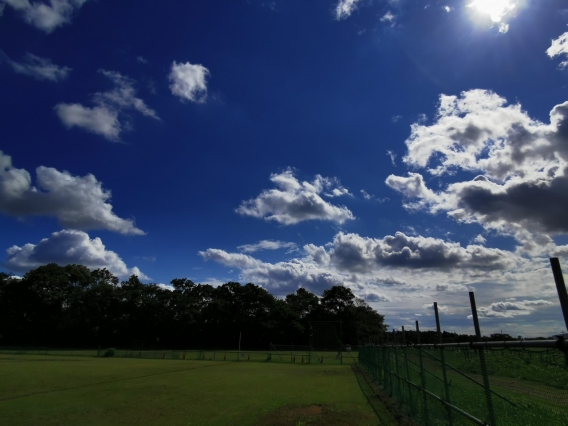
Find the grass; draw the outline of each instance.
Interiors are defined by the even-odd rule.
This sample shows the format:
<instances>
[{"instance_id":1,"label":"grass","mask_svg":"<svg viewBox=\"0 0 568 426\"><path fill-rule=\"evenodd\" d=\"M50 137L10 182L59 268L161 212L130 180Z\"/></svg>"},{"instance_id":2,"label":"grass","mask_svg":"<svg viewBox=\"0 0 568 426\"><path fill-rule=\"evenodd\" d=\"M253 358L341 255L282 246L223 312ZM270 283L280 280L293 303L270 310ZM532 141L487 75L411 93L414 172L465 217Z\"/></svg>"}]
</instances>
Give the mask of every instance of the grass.
<instances>
[{"instance_id":1,"label":"grass","mask_svg":"<svg viewBox=\"0 0 568 426\"><path fill-rule=\"evenodd\" d=\"M1 355L0 360L0 424L19 425L39 424L43 426L68 424L95 425L105 424L192 425L377 425L380 421L366 399L350 366L318 364L240 362L106 358L38 355Z\"/></svg>"}]
</instances>

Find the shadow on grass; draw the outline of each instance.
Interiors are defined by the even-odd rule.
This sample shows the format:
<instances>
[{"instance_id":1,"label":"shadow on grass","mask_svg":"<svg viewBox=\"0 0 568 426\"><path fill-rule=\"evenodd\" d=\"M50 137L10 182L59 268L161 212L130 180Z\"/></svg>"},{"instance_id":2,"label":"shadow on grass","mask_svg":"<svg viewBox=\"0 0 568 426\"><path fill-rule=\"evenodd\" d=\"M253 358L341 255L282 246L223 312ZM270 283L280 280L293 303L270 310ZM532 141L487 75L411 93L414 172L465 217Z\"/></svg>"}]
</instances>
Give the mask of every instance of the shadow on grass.
<instances>
[{"instance_id":1,"label":"shadow on grass","mask_svg":"<svg viewBox=\"0 0 568 426\"><path fill-rule=\"evenodd\" d=\"M415 426L414 422L408 418L399 414L396 409L396 401L389 397L377 386L373 382L371 377L358 365L353 364L351 367L358 381L360 387L367 400L372 407L380 421L379 425L394 426Z\"/></svg>"}]
</instances>

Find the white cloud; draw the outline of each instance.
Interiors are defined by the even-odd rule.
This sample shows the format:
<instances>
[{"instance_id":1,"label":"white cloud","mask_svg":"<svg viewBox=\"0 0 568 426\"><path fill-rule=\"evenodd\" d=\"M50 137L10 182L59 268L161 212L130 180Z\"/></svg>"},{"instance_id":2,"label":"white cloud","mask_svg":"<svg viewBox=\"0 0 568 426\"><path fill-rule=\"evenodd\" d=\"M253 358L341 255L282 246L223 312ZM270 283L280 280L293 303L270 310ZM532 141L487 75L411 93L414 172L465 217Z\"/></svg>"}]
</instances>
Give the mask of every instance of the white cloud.
<instances>
[{"instance_id":1,"label":"white cloud","mask_svg":"<svg viewBox=\"0 0 568 426\"><path fill-rule=\"evenodd\" d=\"M135 110L146 116L159 120L155 111L148 107L142 99L136 97L133 80L117 72L102 70L98 71L114 83L114 87L111 91L95 93L92 97L93 103L97 106L91 107L86 107L80 104L68 104L62 103L55 106L55 110L62 122L69 128L76 126L104 137L109 140L117 141L123 128L130 127L128 123L124 126L120 121L124 116L125 111Z\"/></svg>"},{"instance_id":2,"label":"white cloud","mask_svg":"<svg viewBox=\"0 0 568 426\"><path fill-rule=\"evenodd\" d=\"M434 303L426 303L428 304L423 304L423 309L430 310L434 310ZM447 311L449 310L448 306L438 304L438 311Z\"/></svg>"},{"instance_id":3,"label":"white cloud","mask_svg":"<svg viewBox=\"0 0 568 426\"><path fill-rule=\"evenodd\" d=\"M396 167L396 160L397 154L395 153L391 150L387 150L386 152L387 154L390 158L392 164Z\"/></svg>"},{"instance_id":4,"label":"white cloud","mask_svg":"<svg viewBox=\"0 0 568 426\"><path fill-rule=\"evenodd\" d=\"M339 186L332 188L331 191L327 192L324 193L325 196L330 198L342 196L346 195L349 196L353 196L349 191L348 189L340 186Z\"/></svg>"},{"instance_id":5,"label":"white cloud","mask_svg":"<svg viewBox=\"0 0 568 426\"><path fill-rule=\"evenodd\" d=\"M566 32L560 36L556 39L552 40L551 45L546 51L547 55L552 58L559 56L568 56L568 32Z\"/></svg>"},{"instance_id":6,"label":"white cloud","mask_svg":"<svg viewBox=\"0 0 568 426\"><path fill-rule=\"evenodd\" d=\"M338 275L318 266L314 263L295 259L289 261L272 264L263 262L248 255L237 253L230 253L217 249L209 249L198 253L206 260L211 260L229 267L235 267L241 270L242 277L257 284L262 285L278 294L284 294L295 291L298 287L303 287L315 292L320 293L325 289L335 285L343 285L343 280Z\"/></svg>"},{"instance_id":7,"label":"white cloud","mask_svg":"<svg viewBox=\"0 0 568 426\"><path fill-rule=\"evenodd\" d=\"M366 200L370 200L374 198L374 195L368 193L364 190L360 190L361 193Z\"/></svg>"},{"instance_id":8,"label":"white cloud","mask_svg":"<svg viewBox=\"0 0 568 426\"><path fill-rule=\"evenodd\" d=\"M391 11L387 11L384 16L380 18L380 22L388 22L392 24L394 24L396 17Z\"/></svg>"},{"instance_id":9,"label":"white cloud","mask_svg":"<svg viewBox=\"0 0 568 426\"><path fill-rule=\"evenodd\" d=\"M207 78L210 74L209 70L205 67L199 64L183 63L178 63L174 61L169 75L171 93L185 100L197 103L204 103L207 97Z\"/></svg>"},{"instance_id":10,"label":"white cloud","mask_svg":"<svg viewBox=\"0 0 568 426\"><path fill-rule=\"evenodd\" d=\"M335 16L337 20L347 19L357 8L357 4L358 4L360 0L340 0L337 4L335 8Z\"/></svg>"},{"instance_id":11,"label":"white cloud","mask_svg":"<svg viewBox=\"0 0 568 426\"><path fill-rule=\"evenodd\" d=\"M341 224L348 220L355 219L352 213L346 206L336 206L329 203L322 198L320 194L325 190L333 194L334 189L343 190L338 184L337 179L330 179L317 175L313 182L299 182L294 175L293 171L289 169L279 174L272 174L270 180L276 185L278 189L265 190L256 198L244 202L235 210L240 214L277 222L286 225L290 225L309 220L326 220Z\"/></svg>"},{"instance_id":12,"label":"white cloud","mask_svg":"<svg viewBox=\"0 0 568 426\"><path fill-rule=\"evenodd\" d=\"M65 66L61 67L55 64L54 65L50 59L39 57L30 53L27 53L23 62L17 62L8 57L4 52L0 50L0 60L6 61L16 73L30 76L35 78L38 80L47 80L55 82L65 80L71 71L71 68Z\"/></svg>"},{"instance_id":13,"label":"white cloud","mask_svg":"<svg viewBox=\"0 0 568 426\"><path fill-rule=\"evenodd\" d=\"M148 107L142 99L136 97L136 91L134 88L134 80L124 76L119 73L114 71L100 70L99 72L112 81L115 86L113 90L105 92L96 93L93 97L95 102L100 105L111 105L120 110L125 109L134 109L146 116L158 119L158 117L155 111Z\"/></svg>"},{"instance_id":14,"label":"white cloud","mask_svg":"<svg viewBox=\"0 0 568 426\"><path fill-rule=\"evenodd\" d=\"M99 106L91 108L78 104L59 104L55 106L55 110L62 122L69 128L76 126L100 135L110 140L117 141L122 130L121 124L118 118L118 111L109 108L105 106Z\"/></svg>"},{"instance_id":15,"label":"white cloud","mask_svg":"<svg viewBox=\"0 0 568 426\"><path fill-rule=\"evenodd\" d=\"M452 8L446 5L447 6L443 6L443 9L448 13L450 13L452 10Z\"/></svg>"},{"instance_id":16,"label":"white cloud","mask_svg":"<svg viewBox=\"0 0 568 426\"><path fill-rule=\"evenodd\" d=\"M500 23L499 26L499 32L503 34L507 33L509 29L509 24L504 23Z\"/></svg>"},{"instance_id":17,"label":"white cloud","mask_svg":"<svg viewBox=\"0 0 568 426\"><path fill-rule=\"evenodd\" d=\"M545 300L526 300L522 301L509 301L493 303L488 307L482 307L478 308L478 316L481 318L490 318L494 317L501 318L511 318L517 316L529 315L534 312L534 307L540 306L553 305L553 303ZM472 318L471 314L468 318Z\"/></svg>"},{"instance_id":18,"label":"white cloud","mask_svg":"<svg viewBox=\"0 0 568 426\"><path fill-rule=\"evenodd\" d=\"M158 287L163 290L172 291L173 291L176 289L171 285L160 283L156 284L154 284Z\"/></svg>"},{"instance_id":19,"label":"white cloud","mask_svg":"<svg viewBox=\"0 0 568 426\"><path fill-rule=\"evenodd\" d=\"M102 184L91 173L83 177L74 176L67 172L41 166L36 169L37 180L37 187L33 186L30 173L23 169L13 168L10 156L4 155L0 150L0 212L14 216L34 216L43 215L56 217L63 227L78 229L105 229L123 234L136 235L143 235L144 231L137 229L132 220L121 219L112 211L113 207L108 202L111 196L110 192L103 189Z\"/></svg>"},{"instance_id":20,"label":"white cloud","mask_svg":"<svg viewBox=\"0 0 568 426\"><path fill-rule=\"evenodd\" d=\"M513 236L526 245L532 243L531 250L548 250L554 246L549 235L568 233L568 217L565 213L568 205L568 102L555 106L550 113L550 125L530 118L519 104L508 105L505 99L491 92L482 90L471 90L462 93L460 97L441 95L436 123L429 125L414 123L411 128L411 134L406 143L409 150L403 161L412 167L425 168L427 172L440 178L446 175L453 175L456 171L469 172L471 177L462 177L437 192L428 188L422 175L418 173L409 173L407 177L390 175L385 183L411 200L405 204L408 209L426 209L433 213L444 211L451 217L462 223L479 223L487 229Z\"/></svg>"},{"instance_id":21,"label":"white cloud","mask_svg":"<svg viewBox=\"0 0 568 426\"><path fill-rule=\"evenodd\" d=\"M481 13L488 15L492 21L496 23L501 22L504 17L516 8L516 1L508 0L475 0L468 4L468 7L475 9Z\"/></svg>"},{"instance_id":22,"label":"white cloud","mask_svg":"<svg viewBox=\"0 0 568 426\"><path fill-rule=\"evenodd\" d=\"M276 250L284 248L289 251L293 251L297 248L296 244L292 242L288 242L269 240L263 240L255 244L249 244L238 246L238 249L246 253L251 253L264 250Z\"/></svg>"},{"instance_id":23,"label":"white cloud","mask_svg":"<svg viewBox=\"0 0 568 426\"><path fill-rule=\"evenodd\" d=\"M21 247L13 246L7 249L7 256L6 267L18 271L25 271L49 263L56 263L60 265L75 264L80 264L92 269L99 268L106 268L112 273L120 277L126 277L133 274L142 279L149 279L136 267L128 268L123 260L114 252L106 249L100 238L91 239L85 232L73 230L64 230L53 234L48 238L42 239L37 245L27 244Z\"/></svg>"},{"instance_id":24,"label":"white cloud","mask_svg":"<svg viewBox=\"0 0 568 426\"><path fill-rule=\"evenodd\" d=\"M516 256L506 251L474 245L463 247L458 243L448 242L438 239L420 236L410 237L401 232L397 232L394 236L386 236L381 239L364 238L356 234L349 234L339 233L335 236L329 252L331 264L340 271L369 273L381 267L402 267L414 269L432 268L439 269L449 269L492 270L509 269L515 265Z\"/></svg>"},{"instance_id":25,"label":"white cloud","mask_svg":"<svg viewBox=\"0 0 568 426\"><path fill-rule=\"evenodd\" d=\"M461 277L492 277L497 281L499 274L504 274L523 263L514 253L477 246L462 247L458 244L424 237L408 237L398 232L394 238L389 236L380 239L365 238L355 234L338 233L333 241L323 246L308 244L303 247L303 255L288 261L273 263L265 262L243 253L234 253L212 248L198 253L206 260L211 260L231 268L239 268L241 279L266 286L282 295L286 291L293 291L300 286L319 292L333 285L346 285L361 294L374 293L384 301L397 299L400 293L421 290L454 293L465 292L471 289L463 284L447 280L447 272L452 271L453 278ZM449 282L440 284L442 279Z\"/></svg>"},{"instance_id":26,"label":"white cloud","mask_svg":"<svg viewBox=\"0 0 568 426\"><path fill-rule=\"evenodd\" d=\"M28 0L0 0L17 10L22 14L26 22L45 32L49 33L58 27L64 24L70 23L73 16L78 9L82 7L87 0L51 0L47 3L37 1L32 3Z\"/></svg>"},{"instance_id":27,"label":"white cloud","mask_svg":"<svg viewBox=\"0 0 568 426\"><path fill-rule=\"evenodd\" d=\"M546 322L537 310L541 305L545 308L556 300L556 290L547 258L528 258L509 251L468 246L463 248L457 244L435 239L431 241L419 236L408 238L385 237L376 239L353 235L349 239L339 233L331 242L322 245L306 244L295 258L288 261L270 263L243 253L233 253L213 248L199 252L204 260L211 260L238 272L238 280L242 282L253 282L265 287L275 294L282 295L295 291L300 286L320 295L323 290L333 285L342 285L352 290L354 294L370 302L391 300L393 303L381 303L380 313L385 314L393 326L406 324L409 316L431 306L428 302L437 301L441 311L447 312L444 323L451 324L456 331L470 332L461 325L455 325L458 317L460 323L466 315L470 314L468 292L478 290L478 306L487 306L496 301L504 300L512 294L525 301L524 308L536 309L531 323L513 326L504 323L505 317L496 317L484 326L484 333L495 332L502 328L513 334L540 335L550 328L559 328L563 324ZM418 261L413 258L407 263L397 262L405 251L423 257ZM433 318L431 310L429 314L424 313L424 321L431 323ZM384 261L390 254L395 258Z\"/></svg>"},{"instance_id":28,"label":"white cloud","mask_svg":"<svg viewBox=\"0 0 568 426\"><path fill-rule=\"evenodd\" d=\"M479 234L472 240L476 243L479 244L484 245L487 241L485 237L482 236L484 235Z\"/></svg>"}]
</instances>

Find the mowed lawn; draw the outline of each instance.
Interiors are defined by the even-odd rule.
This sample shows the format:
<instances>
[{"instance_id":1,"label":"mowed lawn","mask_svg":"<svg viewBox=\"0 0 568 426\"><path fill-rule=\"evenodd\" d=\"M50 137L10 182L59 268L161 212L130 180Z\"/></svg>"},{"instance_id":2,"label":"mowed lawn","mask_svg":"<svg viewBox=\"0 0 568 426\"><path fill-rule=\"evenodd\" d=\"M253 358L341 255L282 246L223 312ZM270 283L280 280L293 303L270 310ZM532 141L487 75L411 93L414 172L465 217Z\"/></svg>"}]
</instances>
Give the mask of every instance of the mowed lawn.
<instances>
[{"instance_id":1,"label":"mowed lawn","mask_svg":"<svg viewBox=\"0 0 568 426\"><path fill-rule=\"evenodd\" d=\"M0 356L0 425L113 425L128 424L175 425L377 425L380 421L360 389L357 379L350 366L208 361L167 360L9 355Z\"/></svg>"}]
</instances>

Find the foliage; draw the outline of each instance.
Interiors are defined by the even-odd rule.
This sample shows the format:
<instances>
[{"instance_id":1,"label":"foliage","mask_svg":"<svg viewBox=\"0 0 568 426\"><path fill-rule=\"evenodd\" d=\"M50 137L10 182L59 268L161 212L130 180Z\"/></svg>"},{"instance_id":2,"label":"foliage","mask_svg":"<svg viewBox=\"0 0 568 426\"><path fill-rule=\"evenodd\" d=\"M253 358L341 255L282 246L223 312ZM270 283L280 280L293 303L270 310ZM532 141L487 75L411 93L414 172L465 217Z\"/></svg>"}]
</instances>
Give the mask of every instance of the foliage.
<instances>
[{"instance_id":1,"label":"foliage","mask_svg":"<svg viewBox=\"0 0 568 426\"><path fill-rule=\"evenodd\" d=\"M231 282L215 287L205 284L196 284L185 278L177 278L171 281L173 292L153 284L142 284L135 275L121 282L106 269L91 270L81 265L59 266L53 263L28 271L20 281L0 273L0 346L103 347L130 348L134 340L143 341L145 349L174 348L236 348L241 332L243 349L267 349L270 342L285 344L308 344L308 321L331 320L343 320L343 341L351 344L375 338L385 330L384 317L375 311L344 286L336 286L324 291L321 298L302 288L280 300L261 286Z\"/></svg>"},{"instance_id":2,"label":"foliage","mask_svg":"<svg viewBox=\"0 0 568 426\"><path fill-rule=\"evenodd\" d=\"M112 357L114 356L116 351L115 348L108 348L105 352L103 356L103 357L108 358L108 357Z\"/></svg>"}]
</instances>

